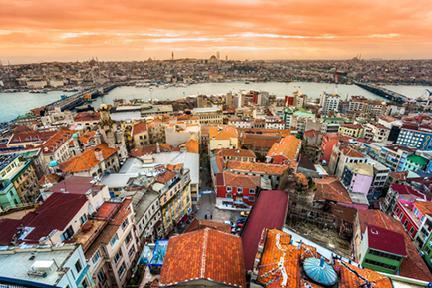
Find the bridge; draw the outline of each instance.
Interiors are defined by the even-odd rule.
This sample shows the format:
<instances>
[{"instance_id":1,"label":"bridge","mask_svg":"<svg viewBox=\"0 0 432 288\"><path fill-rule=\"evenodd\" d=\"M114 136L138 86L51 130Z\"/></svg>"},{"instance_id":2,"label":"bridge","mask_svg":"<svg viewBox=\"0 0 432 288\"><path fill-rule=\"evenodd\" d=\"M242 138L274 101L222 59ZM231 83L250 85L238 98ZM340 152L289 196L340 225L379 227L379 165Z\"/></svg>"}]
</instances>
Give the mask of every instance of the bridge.
<instances>
[{"instance_id":1,"label":"bridge","mask_svg":"<svg viewBox=\"0 0 432 288\"><path fill-rule=\"evenodd\" d=\"M401 94L373 84L362 83L358 82L354 82L354 84L376 95L384 98L393 102L400 103L405 103L410 101L411 100L407 97Z\"/></svg>"},{"instance_id":2,"label":"bridge","mask_svg":"<svg viewBox=\"0 0 432 288\"><path fill-rule=\"evenodd\" d=\"M44 107L46 111L52 110L57 107L61 109L61 111L70 110L74 109L76 107L80 106L84 104L86 100L83 95L90 95L92 99L96 98L105 94L112 90L121 84L115 84L103 85L98 87L90 88L73 94L68 96L49 104Z\"/></svg>"}]
</instances>

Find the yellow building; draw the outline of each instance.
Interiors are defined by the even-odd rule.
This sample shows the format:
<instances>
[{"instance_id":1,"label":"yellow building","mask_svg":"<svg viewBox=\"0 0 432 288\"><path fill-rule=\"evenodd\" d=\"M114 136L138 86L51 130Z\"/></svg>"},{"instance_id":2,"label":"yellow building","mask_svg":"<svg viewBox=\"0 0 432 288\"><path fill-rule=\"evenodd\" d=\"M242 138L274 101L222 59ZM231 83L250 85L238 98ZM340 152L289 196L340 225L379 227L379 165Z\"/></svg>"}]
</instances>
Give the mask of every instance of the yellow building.
<instances>
[{"instance_id":1,"label":"yellow building","mask_svg":"<svg viewBox=\"0 0 432 288\"><path fill-rule=\"evenodd\" d=\"M340 126L338 130L338 134L345 136L356 138L360 138L363 137L363 132L364 130L362 125L358 124L351 124L347 123Z\"/></svg>"},{"instance_id":2,"label":"yellow building","mask_svg":"<svg viewBox=\"0 0 432 288\"><path fill-rule=\"evenodd\" d=\"M239 149L239 134L236 127L232 126L223 126L219 127L209 127L209 150L212 151L216 149L228 148L235 149Z\"/></svg>"}]
</instances>

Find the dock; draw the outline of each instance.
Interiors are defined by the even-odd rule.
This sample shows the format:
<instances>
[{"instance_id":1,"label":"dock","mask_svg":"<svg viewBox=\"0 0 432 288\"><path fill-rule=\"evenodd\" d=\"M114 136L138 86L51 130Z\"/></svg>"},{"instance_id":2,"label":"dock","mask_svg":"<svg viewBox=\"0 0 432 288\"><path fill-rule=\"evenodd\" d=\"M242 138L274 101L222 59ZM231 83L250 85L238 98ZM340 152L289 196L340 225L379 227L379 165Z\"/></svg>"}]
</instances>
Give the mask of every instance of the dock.
<instances>
[{"instance_id":1,"label":"dock","mask_svg":"<svg viewBox=\"0 0 432 288\"><path fill-rule=\"evenodd\" d=\"M376 95L384 98L393 102L399 103L401 104L409 102L410 99L404 95L398 93L376 85L372 84L356 82L354 82L354 84Z\"/></svg>"}]
</instances>

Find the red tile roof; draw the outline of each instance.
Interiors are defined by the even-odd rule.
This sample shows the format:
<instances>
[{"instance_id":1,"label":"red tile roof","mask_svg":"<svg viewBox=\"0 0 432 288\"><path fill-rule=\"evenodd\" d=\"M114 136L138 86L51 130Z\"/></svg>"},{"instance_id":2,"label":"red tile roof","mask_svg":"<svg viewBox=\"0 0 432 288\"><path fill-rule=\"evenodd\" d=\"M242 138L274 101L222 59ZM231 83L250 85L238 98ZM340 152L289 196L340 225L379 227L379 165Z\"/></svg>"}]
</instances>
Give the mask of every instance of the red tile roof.
<instances>
[{"instance_id":1,"label":"red tile roof","mask_svg":"<svg viewBox=\"0 0 432 288\"><path fill-rule=\"evenodd\" d=\"M102 152L103 159L105 160L114 155L118 149L109 147L107 144L101 144L94 147L87 148L82 154L73 157L67 161L60 164L60 168L63 172L70 173L74 173L78 172L87 171L99 164L101 162L96 157L95 152L99 150Z\"/></svg>"},{"instance_id":2,"label":"red tile roof","mask_svg":"<svg viewBox=\"0 0 432 288\"><path fill-rule=\"evenodd\" d=\"M186 227L185 233L207 228L218 230L222 232L229 233L231 233L231 226L227 224L211 220L204 220L195 218L187 228Z\"/></svg>"},{"instance_id":3,"label":"red tile roof","mask_svg":"<svg viewBox=\"0 0 432 288\"><path fill-rule=\"evenodd\" d=\"M393 183L395 184L391 184L390 189L391 189L396 192L400 195L404 195L407 194L416 196L422 199L425 199L425 195L416 190L410 186L408 185L403 184L399 184Z\"/></svg>"},{"instance_id":4,"label":"red tile roof","mask_svg":"<svg viewBox=\"0 0 432 288\"><path fill-rule=\"evenodd\" d=\"M236 171L251 172L255 172L264 174L275 175L282 175L289 167L288 165L276 164L267 163L259 162L250 162L236 161L230 160L228 161L227 162L227 169L235 170Z\"/></svg>"},{"instance_id":5,"label":"red tile roof","mask_svg":"<svg viewBox=\"0 0 432 288\"><path fill-rule=\"evenodd\" d=\"M10 245L12 240L14 236L17 232L17 228L19 227L21 223L21 219L0 219L0 232L1 230L0 237L0 245L6 245L4 246Z\"/></svg>"},{"instance_id":6,"label":"red tile roof","mask_svg":"<svg viewBox=\"0 0 432 288\"><path fill-rule=\"evenodd\" d=\"M402 256L406 256L407 255L406 251L404 238L402 234L393 231L369 224L367 227L368 243L369 248Z\"/></svg>"},{"instance_id":7,"label":"red tile roof","mask_svg":"<svg viewBox=\"0 0 432 288\"><path fill-rule=\"evenodd\" d=\"M160 184L165 184L169 181L173 179L177 174L175 172L168 170L163 173L158 175L155 180L157 182L162 183Z\"/></svg>"},{"instance_id":8,"label":"red tile roof","mask_svg":"<svg viewBox=\"0 0 432 288\"><path fill-rule=\"evenodd\" d=\"M241 235L245 257L245 265L247 270L252 270L262 231L266 228L276 228L281 229L285 222L285 220L288 210L288 193L281 190L265 190L260 192L257 200L246 222Z\"/></svg>"},{"instance_id":9,"label":"red tile roof","mask_svg":"<svg viewBox=\"0 0 432 288\"><path fill-rule=\"evenodd\" d=\"M320 201L324 200L347 204L352 204L351 198L350 198L348 193L345 189L340 182L337 177L327 177L320 179L314 179L315 184L317 187L314 198L315 201Z\"/></svg>"},{"instance_id":10,"label":"red tile roof","mask_svg":"<svg viewBox=\"0 0 432 288\"><path fill-rule=\"evenodd\" d=\"M277 143L273 144L271 148L267 154L268 157L283 156L287 159L290 160L296 160L301 146L301 140L297 139L294 135L289 135L281 140L280 143Z\"/></svg>"},{"instance_id":11,"label":"red tile roof","mask_svg":"<svg viewBox=\"0 0 432 288\"><path fill-rule=\"evenodd\" d=\"M77 122L82 122L99 121L100 119L100 113L98 112L93 112L87 111L85 112L80 112L75 116L74 121Z\"/></svg>"},{"instance_id":12,"label":"red tile roof","mask_svg":"<svg viewBox=\"0 0 432 288\"><path fill-rule=\"evenodd\" d=\"M239 237L227 233L208 228L170 237L160 276L160 286L163 287L191 283L198 280L211 282L215 285L223 285L235 287L246 287L245 271L244 267L242 243Z\"/></svg>"},{"instance_id":13,"label":"red tile roof","mask_svg":"<svg viewBox=\"0 0 432 288\"><path fill-rule=\"evenodd\" d=\"M139 122L134 124L132 132L134 136L137 135L141 134L147 130L147 124L144 122Z\"/></svg>"},{"instance_id":14,"label":"red tile roof","mask_svg":"<svg viewBox=\"0 0 432 288\"><path fill-rule=\"evenodd\" d=\"M414 207L418 209L419 210L421 214L426 215L432 215L432 202L426 201L422 201L416 200L414 203Z\"/></svg>"},{"instance_id":15,"label":"red tile roof","mask_svg":"<svg viewBox=\"0 0 432 288\"><path fill-rule=\"evenodd\" d=\"M219 149L215 151L215 154L219 155L217 156L228 157L243 157L256 158L256 157L255 153L251 150L247 149L236 149L222 148L224 149Z\"/></svg>"},{"instance_id":16,"label":"red tile roof","mask_svg":"<svg viewBox=\"0 0 432 288\"><path fill-rule=\"evenodd\" d=\"M70 140L73 134L73 131L65 129L60 129L53 135L42 145L43 151L45 153L51 153L58 149L59 147Z\"/></svg>"},{"instance_id":17,"label":"red tile roof","mask_svg":"<svg viewBox=\"0 0 432 288\"><path fill-rule=\"evenodd\" d=\"M237 187L252 188L260 187L261 185L261 180L260 176L246 175L236 174L228 171L224 171L223 173L224 183L225 186Z\"/></svg>"}]
</instances>

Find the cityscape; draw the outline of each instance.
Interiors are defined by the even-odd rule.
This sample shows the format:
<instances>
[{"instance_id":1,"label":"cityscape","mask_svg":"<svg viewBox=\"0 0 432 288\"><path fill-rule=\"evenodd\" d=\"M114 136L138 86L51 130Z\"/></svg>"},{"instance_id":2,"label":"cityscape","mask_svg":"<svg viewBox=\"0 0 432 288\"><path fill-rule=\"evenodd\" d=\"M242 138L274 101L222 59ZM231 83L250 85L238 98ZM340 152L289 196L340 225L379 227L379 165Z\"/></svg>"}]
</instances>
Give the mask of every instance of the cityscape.
<instances>
[{"instance_id":1,"label":"cityscape","mask_svg":"<svg viewBox=\"0 0 432 288\"><path fill-rule=\"evenodd\" d=\"M77 0L73 3L0 0L0 209L0 288L155 288L160 287L321 288L407 288L432 287L432 80L431 3L422 0L417 3L378 1L338 1L334 3L257 0L218 0L211 3L139 0L124 3Z\"/></svg>"}]
</instances>

